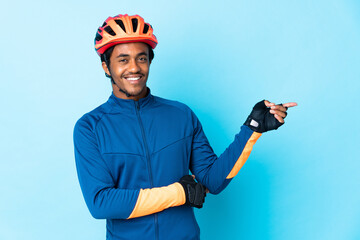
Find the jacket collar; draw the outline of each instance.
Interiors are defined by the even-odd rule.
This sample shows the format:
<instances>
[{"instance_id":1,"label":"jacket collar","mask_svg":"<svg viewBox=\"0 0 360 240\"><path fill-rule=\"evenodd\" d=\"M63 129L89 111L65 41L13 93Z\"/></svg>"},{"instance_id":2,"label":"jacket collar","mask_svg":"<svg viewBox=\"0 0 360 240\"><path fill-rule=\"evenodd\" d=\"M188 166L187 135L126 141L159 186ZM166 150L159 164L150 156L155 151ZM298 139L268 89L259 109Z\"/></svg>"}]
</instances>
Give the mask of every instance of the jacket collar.
<instances>
[{"instance_id":1,"label":"jacket collar","mask_svg":"<svg viewBox=\"0 0 360 240\"><path fill-rule=\"evenodd\" d=\"M142 98L137 101L130 99L122 99L115 96L113 92L109 98L108 102L110 102L115 108L119 108L120 106L121 111L128 110L132 111L136 109L136 108L141 109L148 107L154 100L154 96L151 93L150 89L148 87L147 90L147 95L143 98Z\"/></svg>"}]
</instances>

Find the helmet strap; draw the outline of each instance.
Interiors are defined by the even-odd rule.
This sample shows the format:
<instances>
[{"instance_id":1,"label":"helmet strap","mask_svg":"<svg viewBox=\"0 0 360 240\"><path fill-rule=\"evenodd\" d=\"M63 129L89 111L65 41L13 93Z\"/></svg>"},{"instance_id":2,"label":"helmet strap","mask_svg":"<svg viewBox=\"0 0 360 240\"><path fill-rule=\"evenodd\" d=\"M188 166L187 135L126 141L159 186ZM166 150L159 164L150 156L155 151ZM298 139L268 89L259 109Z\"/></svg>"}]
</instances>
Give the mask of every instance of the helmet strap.
<instances>
[{"instance_id":1,"label":"helmet strap","mask_svg":"<svg viewBox=\"0 0 360 240\"><path fill-rule=\"evenodd\" d=\"M132 95L122 89L116 84L116 86L118 86L120 92L124 93L127 97L135 96L136 95Z\"/></svg>"},{"instance_id":2,"label":"helmet strap","mask_svg":"<svg viewBox=\"0 0 360 240\"><path fill-rule=\"evenodd\" d=\"M111 82L117 86L120 92L124 93L127 97L135 96L136 95L132 95L119 87L115 81L113 80L112 76L108 74L105 71L105 76L111 79ZM110 65L109 67L109 61L107 59L105 53L104 55L104 59L109 72L110 72L111 75Z\"/></svg>"}]
</instances>

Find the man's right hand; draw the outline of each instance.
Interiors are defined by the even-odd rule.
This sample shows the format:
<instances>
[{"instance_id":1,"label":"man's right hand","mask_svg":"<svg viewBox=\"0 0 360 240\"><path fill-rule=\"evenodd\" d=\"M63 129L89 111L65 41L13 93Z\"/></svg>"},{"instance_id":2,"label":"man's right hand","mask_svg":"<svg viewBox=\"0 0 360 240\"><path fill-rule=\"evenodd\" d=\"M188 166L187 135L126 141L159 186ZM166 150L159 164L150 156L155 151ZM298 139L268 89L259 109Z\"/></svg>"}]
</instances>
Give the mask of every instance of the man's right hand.
<instances>
[{"instance_id":1,"label":"man's right hand","mask_svg":"<svg viewBox=\"0 0 360 240\"><path fill-rule=\"evenodd\" d=\"M202 208L203 204L205 200L206 192L206 188L201 184L195 181L193 176L189 175L185 175L180 179L179 183L183 186L186 198L186 203L184 204L189 204L190 206L198 208Z\"/></svg>"}]
</instances>

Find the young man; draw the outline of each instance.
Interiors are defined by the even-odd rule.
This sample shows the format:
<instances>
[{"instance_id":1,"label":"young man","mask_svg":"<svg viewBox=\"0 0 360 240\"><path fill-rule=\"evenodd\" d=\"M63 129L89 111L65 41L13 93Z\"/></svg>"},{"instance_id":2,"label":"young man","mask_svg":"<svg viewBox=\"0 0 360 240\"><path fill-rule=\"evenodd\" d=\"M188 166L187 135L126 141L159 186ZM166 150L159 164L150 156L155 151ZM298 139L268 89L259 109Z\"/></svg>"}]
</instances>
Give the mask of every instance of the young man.
<instances>
[{"instance_id":1,"label":"young man","mask_svg":"<svg viewBox=\"0 0 360 240\"><path fill-rule=\"evenodd\" d=\"M74 130L75 159L79 180L86 203L93 217L100 219L107 219L107 239L199 239L200 231L194 216L193 207L201 208L207 191L213 194L219 194L238 172L248 158L253 146L262 133L280 127L284 122L287 108L297 104L291 103L276 105L267 101L257 103L234 140L219 158L215 155L202 129L200 122L190 108L181 103L168 100L152 95L147 85L150 64L154 56L153 51L157 44L157 40L153 32L152 26L144 21L140 16L117 15L108 18L98 30L95 40L95 49L100 56L105 74L111 79L113 92L108 101L79 119ZM194 175L197 181L189 174L189 169Z\"/></svg>"}]
</instances>

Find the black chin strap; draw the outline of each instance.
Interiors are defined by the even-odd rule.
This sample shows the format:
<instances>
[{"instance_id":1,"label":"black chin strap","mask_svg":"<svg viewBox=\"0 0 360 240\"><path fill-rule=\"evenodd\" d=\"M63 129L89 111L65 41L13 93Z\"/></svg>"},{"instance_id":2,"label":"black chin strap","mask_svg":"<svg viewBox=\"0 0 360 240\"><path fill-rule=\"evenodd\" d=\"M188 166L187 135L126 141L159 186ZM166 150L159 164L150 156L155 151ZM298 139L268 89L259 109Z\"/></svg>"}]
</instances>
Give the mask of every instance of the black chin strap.
<instances>
[{"instance_id":1,"label":"black chin strap","mask_svg":"<svg viewBox=\"0 0 360 240\"><path fill-rule=\"evenodd\" d=\"M134 95L132 95L127 92L119 87L113 79L111 75L107 74L105 71L105 76L111 79L111 82L117 86L120 92L124 93L128 98L132 96L136 96ZM110 73L111 74L110 68L108 62L107 58L106 60L106 56L104 53L104 59L107 67Z\"/></svg>"},{"instance_id":2,"label":"black chin strap","mask_svg":"<svg viewBox=\"0 0 360 240\"><path fill-rule=\"evenodd\" d=\"M134 95L132 95L122 89L115 83L115 84L119 89L119 91L125 94L128 98L132 96L136 96Z\"/></svg>"}]
</instances>

